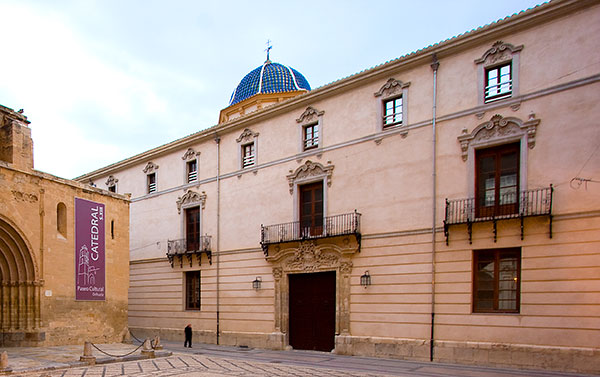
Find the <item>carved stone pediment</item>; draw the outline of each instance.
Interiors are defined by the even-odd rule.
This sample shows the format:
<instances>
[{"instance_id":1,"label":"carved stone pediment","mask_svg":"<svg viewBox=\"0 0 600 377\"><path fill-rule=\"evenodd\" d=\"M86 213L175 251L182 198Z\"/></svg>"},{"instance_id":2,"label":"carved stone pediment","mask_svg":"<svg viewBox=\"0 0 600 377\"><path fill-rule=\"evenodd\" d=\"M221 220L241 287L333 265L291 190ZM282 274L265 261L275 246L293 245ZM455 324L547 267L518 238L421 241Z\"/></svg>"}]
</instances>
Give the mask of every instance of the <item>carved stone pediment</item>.
<instances>
[{"instance_id":1,"label":"carved stone pediment","mask_svg":"<svg viewBox=\"0 0 600 377\"><path fill-rule=\"evenodd\" d=\"M285 248L274 247L274 252L269 255L266 260L280 266L283 272L299 273L300 272L311 272L323 270L329 270L338 268L343 261L349 262L348 258L358 252L359 248L358 242L355 242L353 238L348 236L333 243L329 241L315 240L310 240L294 242L289 246Z\"/></svg>"},{"instance_id":2,"label":"carved stone pediment","mask_svg":"<svg viewBox=\"0 0 600 377\"><path fill-rule=\"evenodd\" d=\"M108 186L108 187L116 185L116 183L120 180L116 179L113 175L110 175L107 180L106 182L106 186Z\"/></svg>"},{"instance_id":3,"label":"carved stone pediment","mask_svg":"<svg viewBox=\"0 0 600 377\"><path fill-rule=\"evenodd\" d=\"M317 118L323 115L325 111L319 111L314 108L310 106L306 108L306 109L296 121L298 123L309 123L317 121Z\"/></svg>"},{"instance_id":4,"label":"carved stone pediment","mask_svg":"<svg viewBox=\"0 0 600 377\"><path fill-rule=\"evenodd\" d=\"M494 115L490 120L477 126L470 134L467 129L463 129L462 135L458 136L458 140L461 146L463 160L467 161L469 146L474 144L491 143L495 141L501 142L520 139L521 137L526 136L527 144L530 149L534 148L536 131L540 120L535 118L535 114L531 113L528 120L524 122L517 118L509 117L505 118L498 114Z\"/></svg>"},{"instance_id":5,"label":"carved stone pediment","mask_svg":"<svg viewBox=\"0 0 600 377\"><path fill-rule=\"evenodd\" d=\"M181 208L185 206L196 204L200 205L203 210L205 207L205 203L207 196L205 192L199 193L192 190L188 190L185 194L177 199L176 203L179 215L181 212Z\"/></svg>"},{"instance_id":6,"label":"carved stone pediment","mask_svg":"<svg viewBox=\"0 0 600 377\"><path fill-rule=\"evenodd\" d=\"M185 160L190 160L194 158L199 155L200 155L200 152L195 152L193 148L188 148L188 149L182 157L182 160L187 161Z\"/></svg>"},{"instance_id":7,"label":"carved stone pediment","mask_svg":"<svg viewBox=\"0 0 600 377\"><path fill-rule=\"evenodd\" d=\"M293 172L290 169L290 174L286 176L288 180L290 189L290 194L293 194L294 185L298 180L302 180L309 177L327 177L327 185L331 187L331 179L334 166L330 165L324 166L318 162L314 162L307 160L303 165L299 167Z\"/></svg>"},{"instance_id":8,"label":"carved stone pediment","mask_svg":"<svg viewBox=\"0 0 600 377\"><path fill-rule=\"evenodd\" d=\"M325 253L319 249L315 248L315 244L311 242L305 242L300 244L300 247L295 251L294 256L288 259L285 264L285 270L302 271L311 272L320 270L326 268L336 268L339 264L339 256L332 253Z\"/></svg>"},{"instance_id":9,"label":"carved stone pediment","mask_svg":"<svg viewBox=\"0 0 600 377\"><path fill-rule=\"evenodd\" d=\"M493 46L485 52L481 58L475 60L476 64L484 63L484 66L494 65L501 62L510 61L514 53L522 50L524 45L515 46L511 44L502 42L503 41L498 41L493 44Z\"/></svg>"},{"instance_id":10,"label":"carved stone pediment","mask_svg":"<svg viewBox=\"0 0 600 377\"><path fill-rule=\"evenodd\" d=\"M146 166L143 170L143 172L147 174L152 172L158 169L159 167L158 165L153 163L154 162L148 162Z\"/></svg>"},{"instance_id":11,"label":"carved stone pediment","mask_svg":"<svg viewBox=\"0 0 600 377\"><path fill-rule=\"evenodd\" d=\"M388 97L403 93L402 92L402 89L406 88L410 86L410 82L404 83L402 81L394 79L395 78L390 78L374 95L376 98L381 96Z\"/></svg>"},{"instance_id":12,"label":"carved stone pediment","mask_svg":"<svg viewBox=\"0 0 600 377\"><path fill-rule=\"evenodd\" d=\"M256 133L251 130L247 128L240 134L240 135L236 140L236 142L240 143L241 142L251 141L253 139L259 136L259 133Z\"/></svg>"}]
</instances>

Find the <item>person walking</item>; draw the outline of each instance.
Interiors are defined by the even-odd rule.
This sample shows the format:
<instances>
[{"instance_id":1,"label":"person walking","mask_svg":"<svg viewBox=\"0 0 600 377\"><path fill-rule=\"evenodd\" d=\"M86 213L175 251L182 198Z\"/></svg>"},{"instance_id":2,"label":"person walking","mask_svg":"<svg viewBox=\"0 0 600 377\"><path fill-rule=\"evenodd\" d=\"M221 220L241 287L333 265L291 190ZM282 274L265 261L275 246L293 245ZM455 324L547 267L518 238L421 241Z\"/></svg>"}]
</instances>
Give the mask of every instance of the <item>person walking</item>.
<instances>
[{"instance_id":1,"label":"person walking","mask_svg":"<svg viewBox=\"0 0 600 377\"><path fill-rule=\"evenodd\" d=\"M189 324L184 328L185 338L184 347L187 347L192 348L192 328L191 324Z\"/></svg>"}]
</instances>

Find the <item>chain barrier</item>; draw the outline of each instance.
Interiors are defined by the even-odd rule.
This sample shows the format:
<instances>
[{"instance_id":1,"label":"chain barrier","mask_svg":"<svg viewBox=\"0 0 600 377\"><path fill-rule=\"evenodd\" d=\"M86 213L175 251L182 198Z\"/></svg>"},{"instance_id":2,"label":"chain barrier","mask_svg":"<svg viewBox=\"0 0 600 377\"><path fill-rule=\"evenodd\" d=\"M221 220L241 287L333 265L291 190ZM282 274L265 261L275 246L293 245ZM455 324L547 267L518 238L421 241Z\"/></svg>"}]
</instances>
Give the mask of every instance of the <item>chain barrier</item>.
<instances>
[{"instance_id":1,"label":"chain barrier","mask_svg":"<svg viewBox=\"0 0 600 377\"><path fill-rule=\"evenodd\" d=\"M134 339L139 342L143 345L144 341L143 341L138 338L129 330L129 332ZM155 339L151 339L150 342L152 350L153 349L155 349Z\"/></svg>"},{"instance_id":2,"label":"chain barrier","mask_svg":"<svg viewBox=\"0 0 600 377\"><path fill-rule=\"evenodd\" d=\"M141 343L143 343L143 341L137 338L131 331L130 329L129 332L135 340L136 340Z\"/></svg>"},{"instance_id":3,"label":"chain barrier","mask_svg":"<svg viewBox=\"0 0 600 377\"><path fill-rule=\"evenodd\" d=\"M95 349L104 354L111 357L119 358L127 356L132 354L138 350L143 346L143 343L135 349L132 351L126 354L122 355L116 355L110 354L104 351L99 348L93 343L90 342L90 343Z\"/></svg>"}]
</instances>

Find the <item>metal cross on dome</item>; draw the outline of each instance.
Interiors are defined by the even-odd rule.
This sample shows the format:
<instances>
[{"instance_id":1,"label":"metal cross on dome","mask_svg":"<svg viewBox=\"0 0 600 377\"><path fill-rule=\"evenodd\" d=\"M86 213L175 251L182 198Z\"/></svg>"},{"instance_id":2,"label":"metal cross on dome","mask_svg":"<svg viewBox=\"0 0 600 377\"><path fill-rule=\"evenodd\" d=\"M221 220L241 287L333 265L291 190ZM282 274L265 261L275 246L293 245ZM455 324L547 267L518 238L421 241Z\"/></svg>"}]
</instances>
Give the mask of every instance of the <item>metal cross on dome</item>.
<instances>
[{"instance_id":1,"label":"metal cross on dome","mask_svg":"<svg viewBox=\"0 0 600 377\"><path fill-rule=\"evenodd\" d=\"M267 53L267 61L271 60L270 59L270 51L272 48L271 42L269 38L266 43L267 44L267 48L265 50Z\"/></svg>"}]
</instances>

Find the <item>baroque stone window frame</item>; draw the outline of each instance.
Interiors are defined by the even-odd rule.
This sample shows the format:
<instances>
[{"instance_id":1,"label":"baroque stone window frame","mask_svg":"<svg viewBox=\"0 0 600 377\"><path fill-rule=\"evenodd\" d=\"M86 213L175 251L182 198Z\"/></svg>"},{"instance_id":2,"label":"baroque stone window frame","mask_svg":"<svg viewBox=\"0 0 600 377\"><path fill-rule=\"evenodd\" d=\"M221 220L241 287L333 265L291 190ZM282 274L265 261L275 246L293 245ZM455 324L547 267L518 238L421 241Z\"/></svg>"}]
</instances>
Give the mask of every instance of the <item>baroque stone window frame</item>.
<instances>
[{"instance_id":1,"label":"baroque stone window frame","mask_svg":"<svg viewBox=\"0 0 600 377\"><path fill-rule=\"evenodd\" d=\"M238 147L238 170L248 170L255 169L258 165L258 139L259 133L255 132L248 128L246 128L240 135L236 140ZM243 159L244 157L243 151L245 146L249 145L254 143L254 164L246 167L244 167Z\"/></svg>"},{"instance_id":2,"label":"baroque stone window frame","mask_svg":"<svg viewBox=\"0 0 600 377\"><path fill-rule=\"evenodd\" d=\"M116 193L117 191L117 184L119 180L112 175L110 175L105 183L107 187L107 190ZM111 187L114 187L114 191L111 190Z\"/></svg>"},{"instance_id":3,"label":"baroque stone window frame","mask_svg":"<svg viewBox=\"0 0 600 377\"><path fill-rule=\"evenodd\" d=\"M300 216L299 205L300 201L299 194L299 186L312 183L319 182L323 182L323 216L326 217L328 212L327 210L328 202L328 187L331 187L332 181L332 175L334 167L329 160L328 163L330 165L325 166L317 162L313 162L308 159L305 163L293 171L288 171L291 173L286 176L288 181L289 191L292 196L293 214L294 221L300 221Z\"/></svg>"},{"instance_id":4,"label":"baroque stone window frame","mask_svg":"<svg viewBox=\"0 0 600 377\"><path fill-rule=\"evenodd\" d=\"M394 78L390 78L378 91L374 93L374 96L379 99L377 109L377 118L376 131L379 132L395 129L403 129L401 134L404 138L408 133L407 127L408 123L408 89L410 85L410 82L403 83L403 82ZM402 120L401 124L385 126L384 113L385 115L385 106L386 102L399 98L402 97Z\"/></svg>"},{"instance_id":5,"label":"baroque stone window frame","mask_svg":"<svg viewBox=\"0 0 600 377\"><path fill-rule=\"evenodd\" d=\"M178 214L180 217L180 239L185 239L186 237L185 209L199 207L200 211L200 236L203 232L203 215L205 207L207 195L204 190L200 193L191 189L187 189L183 195L177 198L176 203Z\"/></svg>"},{"instance_id":6,"label":"baroque stone window frame","mask_svg":"<svg viewBox=\"0 0 600 377\"><path fill-rule=\"evenodd\" d=\"M505 43L502 41L497 41L479 58L474 61L477 66L477 88L478 104L481 105L500 102L514 98L519 95L519 79L520 53L524 46L522 45L515 46L509 43ZM511 69L512 91L510 96L502 99L485 102L485 87L487 82L486 75L486 70L506 64L511 63Z\"/></svg>"},{"instance_id":7,"label":"baroque stone window frame","mask_svg":"<svg viewBox=\"0 0 600 377\"><path fill-rule=\"evenodd\" d=\"M519 184L520 190L527 190L527 162L528 150L535 147L537 127L541 120L536 118L534 113L531 113L528 120L525 122L518 118L512 117L504 117L498 114L494 115L490 120L479 125L470 133L464 128L461 135L457 138L461 148L463 161L467 162L468 197L475 197L475 182L476 178L475 165L475 154L476 150L488 148L516 142L520 142L520 151L519 158L520 162L519 171Z\"/></svg>"},{"instance_id":8,"label":"baroque stone window frame","mask_svg":"<svg viewBox=\"0 0 600 377\"><path fill-rule=\"evenodd\" d=\"M266 259L272 263L275 295L275 333L280 335L283 348L290 348L289 341L289 282L288 275L292 274L324 272L332 271L336 272L336 303L335 336L350 336L350 284L353 265L351 258L358 250L358 244L351 242L349 237L344 237L340 243L332 243L327 239L303 241L295 246L283 249L275 246L275 253Z\"/></svg>"},{"instance_id":9,"label":"baroque stone window frame","mask_svg":"<svg viewBox=\"0 0 600 377\"><path fill-rule=\"evenodd\" d=\"M323 145L323 116L326 111L320 111L315 108L309 105L302 114L296 119L296 123L299 125L298 129L299 151L300 153L316 149L322 149ZM314 126L315 124L318 129L318 141L316 147L312 147L306 148L305 144L305 140L304 136L306 127Z\"/></svg>"},{"instance_id":10,"label":"baroque stone window frame","mask_svg":"<svg viewBox=\"0 0 600 377\"><path fill-rule=\"evenodd\" d=\"M199 157L201 153L196 151L191 147L187 149L187 150L182 157L182 159L184 162L184 176L183 180L184 184L188 184L195 183L199 181ZM189 163L195 160L196 166L196 179L192 181L189 180L189 176L188 169Z\"/></svg>"},{"instance_id":11,"label":"baroque stone window frame","mask_svg":"<svg viewBox=\"0 0 600 377\"><path fill-rule=\"evenodd\" d=\"M158 176L157 171L159 167L160 166L156 164L151 161L150 162L149 161L143 170L143 171L146 175L146 193L147 195L154 194L158 192ZM154 174L155 180L155 190L151 192L150 191L149 176L151 175Z\"/></svg>"}]
</instances>

